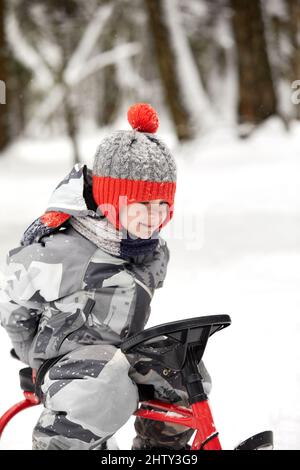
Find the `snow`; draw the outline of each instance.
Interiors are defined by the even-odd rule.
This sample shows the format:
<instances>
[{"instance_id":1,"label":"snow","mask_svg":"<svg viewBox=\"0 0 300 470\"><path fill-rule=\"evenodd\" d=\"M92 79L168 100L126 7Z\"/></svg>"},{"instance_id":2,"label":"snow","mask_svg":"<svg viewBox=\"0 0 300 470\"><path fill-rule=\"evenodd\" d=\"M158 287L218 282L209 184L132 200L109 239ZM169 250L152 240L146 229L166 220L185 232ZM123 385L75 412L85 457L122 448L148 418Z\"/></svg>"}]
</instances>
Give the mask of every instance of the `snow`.
<instances>
[{"instance_id":1,"label":"snow","mask_svg":"<svg viewBox=\"0 0 300 470\"><path fill-rule=\"evenodd\" d=\"M169 246L171 255L167 277L163 288L154 293L152 311L147 327L195 316L218 314L230 314L232 325L211 337L203 359L213 381L210 397L211 409L223 448L232 449L241 441L258 432L273 429L276 449L300 449L300 383L299 360L300 256L299 173L300 123L294 123L287 134L279 120L272 118L247 140L238 140L230 127L219 128L192 142L179 147L171 133L160 133L160 137L169 145L178 161L178 183L173 221L161 231ZM17 245L23 231L32 220L42 213L54 188L72 166L71 147L64 138L45 140L21 140L12 146L0 159L0 214L2 222L0 232L0 267L4 264L6 252ZM9 356L10 343L5 331L0 328L1 376L6 378L0 392L0 414L23 397L18 384L18 371L23 365ZM0 449L30 449L32 430L42 410L38 406L22 412L11 421L4 433L0 445ZM80 137L79 142L86 163L91 167L94 153L99 142L111 129L103 129L98 132ZM133 417L114 435L121 449L130 449L134 434Z\"/></svg>"}]
</instances>

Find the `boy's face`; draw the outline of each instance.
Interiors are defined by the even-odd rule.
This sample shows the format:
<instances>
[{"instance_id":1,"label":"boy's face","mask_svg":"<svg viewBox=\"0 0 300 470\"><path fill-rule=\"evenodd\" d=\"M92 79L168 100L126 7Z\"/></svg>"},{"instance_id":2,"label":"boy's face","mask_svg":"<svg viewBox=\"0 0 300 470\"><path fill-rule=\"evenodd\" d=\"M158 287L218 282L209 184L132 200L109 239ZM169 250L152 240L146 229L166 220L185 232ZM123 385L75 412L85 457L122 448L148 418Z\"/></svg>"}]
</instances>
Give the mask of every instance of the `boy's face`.
<instances>
[{"instance_id":1,"label":"boy's face","mask_svg":"<svg viewBox=\"0 0 300 470\"><path fill-rule=\"evenodd\" d=\"M122 207L120 211L120 222L127 231L140 238L144 238L145 239L150 238L154 231L161 225L168 215L169 207L168 203L162 199L132 203Z\"/></svg>"}]
</instances>

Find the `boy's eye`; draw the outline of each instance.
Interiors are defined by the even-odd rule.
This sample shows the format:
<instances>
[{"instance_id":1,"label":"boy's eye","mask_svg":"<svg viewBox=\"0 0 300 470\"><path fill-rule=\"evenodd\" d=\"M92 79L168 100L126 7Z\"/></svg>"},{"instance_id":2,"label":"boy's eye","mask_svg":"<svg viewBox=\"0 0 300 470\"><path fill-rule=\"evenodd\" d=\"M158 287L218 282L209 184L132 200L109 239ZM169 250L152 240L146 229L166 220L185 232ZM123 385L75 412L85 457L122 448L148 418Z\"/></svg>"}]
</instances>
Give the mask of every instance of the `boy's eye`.
<instances>
[{"instance_id":1,"label":"boy's eye","mask_svg":"<svg viewBox=\"0 0 300 470\"><path fill-rule=\"evenodd\" d=\"M168 205L168 203L163 201L158 204L160 205ZM139 204L148 205L151 203L147 202L142 202Z\"/></svg>"}]
</instances>

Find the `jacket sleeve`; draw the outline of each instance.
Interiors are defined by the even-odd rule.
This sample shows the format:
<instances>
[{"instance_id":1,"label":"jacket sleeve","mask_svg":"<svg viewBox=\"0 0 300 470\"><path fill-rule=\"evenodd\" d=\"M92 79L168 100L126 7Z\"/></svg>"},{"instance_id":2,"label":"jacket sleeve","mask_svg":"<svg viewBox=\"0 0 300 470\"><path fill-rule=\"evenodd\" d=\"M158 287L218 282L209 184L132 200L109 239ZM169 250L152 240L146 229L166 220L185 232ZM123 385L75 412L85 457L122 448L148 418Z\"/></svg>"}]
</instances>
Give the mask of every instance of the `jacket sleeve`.
<instances>
[{"instance_id":1,"label":"jacket sleeve","mask_svg":"<svg viewBox=\"0 0 300 470\"><path fill-rule=\"evenodd\" d=\"M22 362L28 364L28 352L33 338L36 332L38 324L38 317L42 310L37 307L34 308L29 306L22 305L12 300L1 290L0 293L0 323L6 330L11 340L14 350Z\"/></svg>"},{"instance_id":2,"label":"jacket sleeve","mask_svg":"<svg viewBox=\"0 0 300 470\"><path fill-rule=\"evenodd\" d=\"M34 244L27 247L19 247L10 251L6 258L6 264L0 276L0 324L7 332L14 348L21 361L28 364L28 351L37 330L40 315L43 310L43 302L55 292L49 292L54 286L54 290L60 280L56 265L48 266L40 261L37 255L39 250L40 244Z\"/></svg>"}]
</instances>

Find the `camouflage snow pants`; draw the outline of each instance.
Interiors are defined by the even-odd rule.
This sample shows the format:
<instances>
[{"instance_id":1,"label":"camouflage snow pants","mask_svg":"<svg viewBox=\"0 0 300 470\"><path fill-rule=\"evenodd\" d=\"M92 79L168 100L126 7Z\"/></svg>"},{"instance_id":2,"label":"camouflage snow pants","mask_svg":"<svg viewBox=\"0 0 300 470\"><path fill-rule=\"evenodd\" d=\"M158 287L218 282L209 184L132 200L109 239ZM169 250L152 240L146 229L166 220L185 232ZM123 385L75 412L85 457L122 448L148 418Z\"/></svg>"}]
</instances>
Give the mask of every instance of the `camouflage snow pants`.
<instances>
[{"instance_id":1,"label":"camouflage snow pants","mask_svg":"<svg viewBox=\"0 0 300 470\"><path fill-rule=\"evenodd\" d=\"M65 355L47 371L42 387L44 409L34 429L32 436L33 450L99 450L106 441L125 424L139 405L139 387L144 387L153 394L152 398L189 407L187 395L178 372L167 369L152 359L132 354L125 354L118 348L112 345L88 345L79 348ZM133 443L133 449L142 449L145 443L150 446L178 449L183 448L188 442L195 431L182 425L167 423L136 417L134 425L137 433ZM209 394L211 385L210 377L201 361L199 369L204 380L205 391Z\"/></svg>"}]
</instances>

